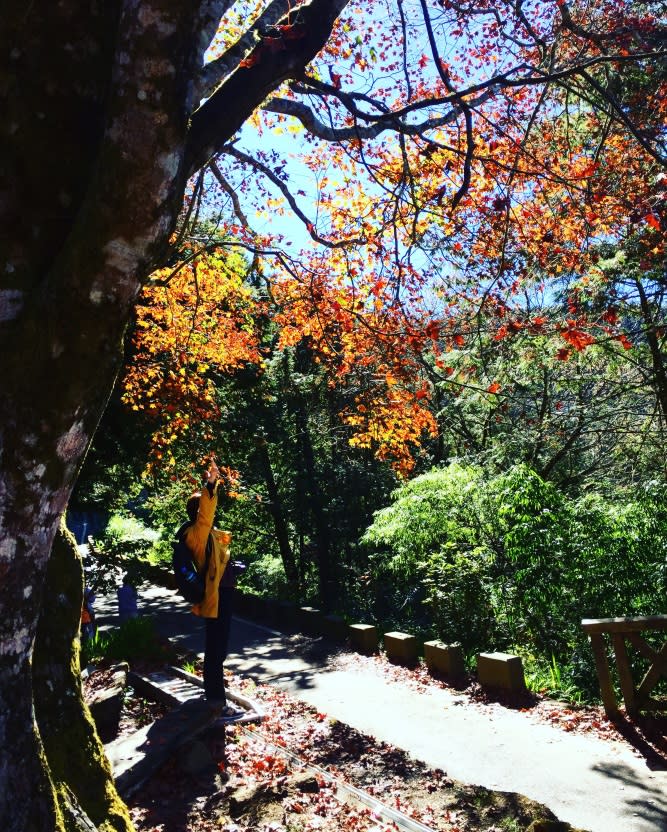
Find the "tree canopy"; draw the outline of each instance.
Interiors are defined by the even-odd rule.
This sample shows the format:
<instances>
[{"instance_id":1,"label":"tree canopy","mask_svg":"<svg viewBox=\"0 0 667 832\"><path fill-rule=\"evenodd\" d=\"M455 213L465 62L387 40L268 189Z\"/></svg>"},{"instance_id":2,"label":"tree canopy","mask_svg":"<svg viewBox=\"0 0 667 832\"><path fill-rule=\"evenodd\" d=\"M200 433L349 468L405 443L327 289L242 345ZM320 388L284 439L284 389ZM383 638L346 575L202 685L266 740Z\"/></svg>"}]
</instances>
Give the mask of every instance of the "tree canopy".
<instances>
[{"instance_id":1,"label":"tree canopy","mask_svg":"<svg viewBox=\"0 0 667 832\"><path fill-rule=\"evenodd\" d=\"M393 0L360 3L332 0L253 2L146 0L140 3L64 3L16 7L6 13L2 30L0 176L0 341L5 369L0 415L0 605L0 825L7 830L75 828L82 809L100 829L126 829L127 819L109 796L100 802L78 786L54 757L53 714L73 693L62 667L70 653L45 651L54 697L41 699L33 719L33 649L43 598L69 598L70 611L81 603L72 579L45 571L60 520L122 362L122 340L139 293L152 274L192 255L192 271L216 257L218 278L228 279L227 312L214 303L209 318L254 348L242 320L256 302L236 279L242 249L280 309L281 344L306 344L333 377L353 377L359 390L341 410L358 439L411 471L409 420L418 432L436 424L427 404L440 383L451 380L498 395L502 381L486 377L483 362L454 367L447 354L468 346L483 322L498 342L516 333L547 330L559 340L562 360L594 342L648 346L637 363L665 416L662 306L665 212L665 21L661 3ZM284 200L316 245L300 252L252 224L258 206L275 218L281 209ZM199 367L208 362L206 333L193 328L188 344ZM313 178L302 188L288 155L297 148ZM551 315L537 314L530 299L543 282ZM226 222L198 239L214 203ZM75 617L62 613L63 637L75 637ZM227 366L243 360L228 343ZM275 126L286 131L280 142L272 137ZM560 315L553 286L562 289ZM434 357L428 376L423 354Z\"/></svg>"}]
</instances>

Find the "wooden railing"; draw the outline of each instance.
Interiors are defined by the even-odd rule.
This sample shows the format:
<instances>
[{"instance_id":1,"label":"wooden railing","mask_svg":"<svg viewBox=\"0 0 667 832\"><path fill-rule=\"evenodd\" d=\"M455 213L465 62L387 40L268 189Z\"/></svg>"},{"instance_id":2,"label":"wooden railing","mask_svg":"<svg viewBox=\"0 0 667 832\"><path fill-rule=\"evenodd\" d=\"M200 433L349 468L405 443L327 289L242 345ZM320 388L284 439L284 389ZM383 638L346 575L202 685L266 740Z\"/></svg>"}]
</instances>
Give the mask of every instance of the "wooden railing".
<instances>
[{"instance_id":1,"label":"wooden railing","mask_svg":"<svg viewBox=\"0 0 667 832\"><path fill-rule=\"evenodd\" d=\"M667 701L653 699L650 694L662 677L667 678L667 641L658 649L652 648L641 635L648 631L667 631L667 614L649 617L594 619L584 619L581 626L589 636L594 656L604 708L607 714L613 717L619 712L607 657L607 645L606 636L610 637L614 652L620 687L627 713L633 715L643 711L667 710ZM649 661L650 665L642 680L635 686L628 651L628 643Z\"/></svg>"}]
</instances>

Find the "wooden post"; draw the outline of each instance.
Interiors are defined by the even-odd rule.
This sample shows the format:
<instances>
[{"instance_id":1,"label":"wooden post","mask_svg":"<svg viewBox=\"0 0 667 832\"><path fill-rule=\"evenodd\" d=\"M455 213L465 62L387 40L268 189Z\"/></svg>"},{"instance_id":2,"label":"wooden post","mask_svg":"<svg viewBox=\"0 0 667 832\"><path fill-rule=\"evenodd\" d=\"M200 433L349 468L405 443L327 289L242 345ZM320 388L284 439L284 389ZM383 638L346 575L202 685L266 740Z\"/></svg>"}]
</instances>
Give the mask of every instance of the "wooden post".
<instances>
[{"instance_id":1,"label":"wooden post","mask_svg":"<svg viewBox=\"0 0 667 832\"><path fill-rule=\"evenodd\" d=\"M646 674L637 689L637 695L638 699L642 704L646 703L647 709L653 709L658 703L649 696L650 692L653 688L663 676L667 676L667 642L665 642L659 650L655 650L646 644L647 652L652 662Z\"/></svg>"},{"instance_id":2,"label":"wooden post","mask_svg":"<svg viewBox=\"0 0 667 832\"><path fill-rule=\"evenodd\" d=\"M658 650L649 645L641 635L645 631L667 632L667 615L596 619L584 619L581 623L584 630L589 636L595 660L603 703L607 714L612 717L619 711L613 690L606 653L604 634L608 633L612 639L621 690L628 714L635 714L643 710L667 710L665 701L652 699L649 694L660 679L667 676L667 642ZM631 644L642 656L650 662L650 666L644 678L639 685L635 685L629 660L627 642Z\"/></svg>"},{"instance_id":3,"label":"wooden post","mask_svg":"<svg viewBox=\"0 0 667 832\"><path fill-rule=\"evenodd\" d=\"M594 633L590 632L589 636L593 653L601 691L601 695L605 711L609 717L614 717L618 712L618 708L612 684L606 653L604 638L600 633Z\"/></svg>"},{"instance_id":4,"label":"wooden post","mask_svg":"<svg viewBox=\"0 0 667 832\"><path fill-rule=\"evenodd\" d=\"M635 715L638 711L637 698L634 683L632 677L630 664L624 634L616 632L612 634L612 640L619 677L620 687L625 704L626 712L631 715Z\"/></svg>"}]
</instances>

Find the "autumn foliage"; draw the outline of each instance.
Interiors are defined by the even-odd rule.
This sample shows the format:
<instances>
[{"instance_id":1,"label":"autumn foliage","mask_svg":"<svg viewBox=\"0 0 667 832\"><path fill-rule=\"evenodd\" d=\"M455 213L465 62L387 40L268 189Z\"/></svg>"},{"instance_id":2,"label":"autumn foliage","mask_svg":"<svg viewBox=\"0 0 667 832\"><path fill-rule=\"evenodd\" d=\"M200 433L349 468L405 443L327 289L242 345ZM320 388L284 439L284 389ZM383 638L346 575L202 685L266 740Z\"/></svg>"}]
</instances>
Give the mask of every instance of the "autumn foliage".
<instances>
[{"instance_id":1,"label":"autumn foliage","mask_svg":"<svg viewBox=\"0 0 667 832\"><path fill-rule=\"evenodd\" d=\"M210 222L214 205L224 219L212 237L226 245L191 258L193 243L181 234L180 267L155 274L138 310L134 360L125 380L125 401L159 419L154 439L154 462L170 464L169 445L196 425L210 426L222 405L215 397L215 377L252 363L259 371L268 352L305 343L326 372L329 384L351 392L340 417L354 446L367 448L405 475L412 470L419 442L435 435L434 384L499 397L509 388L484 362L479 346L529 336L548 338L552 359L563 362L599 343L626 352L644 338L653 319L631 327L626 312L637 307L637 285L619 291L618 280L599 262L602 244L632 245L646 271L664 261L666 78L660 62L663 22L647 8L640 17L630 2L502 4L489 1L461 4L447 1L386 15L377 7L351 7L341 15L324 50L300 79L284 85L256 114L238 139L223 146L202 175L183 212L195 237L192 206ZM283 23L270 27L237 66L254 69L306 35L295 6ZM311 243L295 253L280 234L254 230L251 211L257 223L291 213ZM210 53L211 69L233 48L234 16L223 19ZM249 268L240 251L252 252L253 291L241 276ZM280 152L287 146L298 148L298 162ZM317 186L297 187L307 174Z\"/></svg>"},{"instance_id":2,"label":"autumn foliage","mask_svg":"<svg viewBox=\"0 0 667 832\"><path fill-rule=\"evenodd\" d=\"M203 429L204 439L212 439L211 431L220 412L220 404L215 395L215 375L232 372L247 363L262 363L254 317L262 312L242 278L240 260L220 252L210 254L202 253L179 265L176 270L168 268L155 273L152 282L144 290L137 308L132 360L123 379L123 399L133 410L145 412L157 424L152 439L152 464L169 467L175 462L168 448L195 425Z\"/></svg>"}]
</instances>

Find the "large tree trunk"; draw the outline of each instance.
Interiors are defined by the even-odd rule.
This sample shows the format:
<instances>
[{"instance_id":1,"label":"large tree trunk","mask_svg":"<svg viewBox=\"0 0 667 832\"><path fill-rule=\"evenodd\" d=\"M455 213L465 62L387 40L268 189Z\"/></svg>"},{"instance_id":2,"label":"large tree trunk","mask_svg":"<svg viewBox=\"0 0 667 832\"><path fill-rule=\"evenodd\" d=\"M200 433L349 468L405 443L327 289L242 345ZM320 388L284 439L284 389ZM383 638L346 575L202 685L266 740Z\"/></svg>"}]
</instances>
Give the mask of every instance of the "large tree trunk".
<instances>
[{"instance_id":1,"label":"large tree trunk","mask_svg":"<svg viewBox=\"0 0 667 832\"><path fill-rule=\"evenodd\" d=\"M162 262L181 206L187 178L230 137L283 79L297 76L323 45L345 0L312 0L300 13L303 23L299 38L243 67L238 64L203 105L193 97L206 50L229 3L224 0L63 0L51 3L22 3L4 9L0 38L0 282L0 353L3 357L0 405L0 829L4 832L48 832L64 829L59 773L42 742L33 717L32 653L49 553L77 474L119 370L122 338L136 297L149 272ZM253 49L261 35L251 34Z\"/></svg>"},{"instance_id":2,"label":"large tree trunk","mask_svg":"<svg viewBox=\"0 0 667 832\"><path fill-rule=\"evenodd\" d=\"M121 338L142 278L159 259L175 220L184 188L183 157L189 107L187 93L197 41L193 33L193 7L187 3L97 4L66 0L60 3L23 5L4 12L1 54L8 65L0 67L5 96L0 193L0 226L10 231L0 249L3 273L0 295L0 352L3 356L3 394L0 401L0 804L0 828L5 832L64 829L59 787L47 756L58 744L44 748L33 718L32 650L49 552L79 467L94 432L119 367ZM145 102L159 96L159 110Z\"/></svg>"},{"instance_id":3,"label":"large tree trunk","mask_svg":"<svg viewBox=\"0 0 667 832\"><path fill-rule=\"evenodd\" d=\"M93 721L83 699L79 664L80 652L80 611L83 593L83 572L74 537L66 529L63 522L55 538L46 576L45 589L34 651L33 670L34 701L37 726L49 766L54 791L65 829L70 830L86 829L86 822L104 832L129 832L132 827L128 812L113 786L110 767Z\"/></svg>"}]
</instances>

